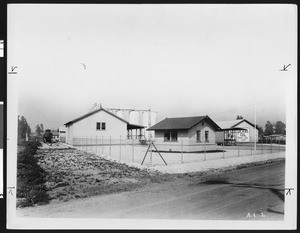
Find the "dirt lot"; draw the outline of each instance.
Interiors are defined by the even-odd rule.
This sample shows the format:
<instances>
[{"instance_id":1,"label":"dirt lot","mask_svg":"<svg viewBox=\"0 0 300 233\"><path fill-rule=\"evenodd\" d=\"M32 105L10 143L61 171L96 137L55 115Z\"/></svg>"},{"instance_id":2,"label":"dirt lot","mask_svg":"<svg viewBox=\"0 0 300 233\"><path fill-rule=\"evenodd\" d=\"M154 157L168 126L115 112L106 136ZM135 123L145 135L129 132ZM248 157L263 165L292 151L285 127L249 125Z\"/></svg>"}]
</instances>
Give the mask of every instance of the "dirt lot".
<instances>
[{"instance_id":1,"label":"dirt lot","mask_svg":"<svg viewBox=\"0 0 300 233\"><path fill-rule=\"evenodd\" d=\"M172 179L172 176L145 169L141 169L104 159L99 156L89 153L71 148L51 148L47 149L42 149L37 152L37 156L39 160L39 165L48 173L46 186L51 199L56 199L62 201L66 201L73 199L111 193L131 190L149 183L156 182L160 182Z\"/></svg>"},{"instance_id":2,"label":"dirt lot","mask_svg":"<svg viewBox=\"0 0 300 233\"><path fill-rule=\"evenodd\" d=\"M63 217L84 218L94 218L165 219L173 219L250 220L283 220L284 212L284 176L285 166L284 159L273 160L238 166L229 170L220 169L211 171L186 174L167 175L156 174L155 182L150 182L154 175L144 171L139 176L133 169L129 180L129 174L122 176L111 182L98 176L98 179L104 179L103 186L96 183L88 184L92 177L88 176L85 182L77 182L61 187L52 189L53 194L60 194L59 188L64 188L66 193L73 187L79 192L88 194L88 190L92 191L96 189L100 192L105 189L115 193L90 197L66 202L54 201L47 205L18 209L16 214L20 217L52 217L59 218ZM137 181L134 189L127 192L114 192L131 183L130 181L134 176ZM114 168L115 178L119 174L123 174L122 166L111 164ZM77 176L71 170L65 181L71 183ZM56 166L61 160L56 156L50 156ZM107 171L104 164L99 169ZM69 151L68 159L74 152ZM75 156L80 161L81 156ZM83 183L86 190L82 190ZM113 182L119 182L117 186ZM105 163L101 159L99 162Z\"/></svg>"}]
</instances>

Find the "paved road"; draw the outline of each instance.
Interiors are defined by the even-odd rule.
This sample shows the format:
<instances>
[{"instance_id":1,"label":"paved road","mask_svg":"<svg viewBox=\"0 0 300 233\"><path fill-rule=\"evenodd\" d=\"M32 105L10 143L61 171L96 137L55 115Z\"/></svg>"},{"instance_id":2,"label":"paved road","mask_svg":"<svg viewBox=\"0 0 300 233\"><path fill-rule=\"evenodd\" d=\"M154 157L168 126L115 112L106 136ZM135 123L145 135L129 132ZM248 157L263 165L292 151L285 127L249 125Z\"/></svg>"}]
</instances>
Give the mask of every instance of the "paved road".
<instances>
[{"instance_id":1,"label":"paved road","mask_svg":"<svg viewBox=\"0 0 300 233\"><path fill-rule=\"evenodd\" d=\"M63 203L52 203L48 205L21 209L17 211L18 216L43 217L82 217L105 218L129 218L188 219L197 219L206 220L211 219L226 220L230 219L235 220L283 220L284 214L284 160L279 162L240 169L224 172L217 172L206 175L196 175L189 177L178 177L171 181L163 182L158 184L154 183L148 186L133 191L75 200Z\"/></svg>"}]
</instances>

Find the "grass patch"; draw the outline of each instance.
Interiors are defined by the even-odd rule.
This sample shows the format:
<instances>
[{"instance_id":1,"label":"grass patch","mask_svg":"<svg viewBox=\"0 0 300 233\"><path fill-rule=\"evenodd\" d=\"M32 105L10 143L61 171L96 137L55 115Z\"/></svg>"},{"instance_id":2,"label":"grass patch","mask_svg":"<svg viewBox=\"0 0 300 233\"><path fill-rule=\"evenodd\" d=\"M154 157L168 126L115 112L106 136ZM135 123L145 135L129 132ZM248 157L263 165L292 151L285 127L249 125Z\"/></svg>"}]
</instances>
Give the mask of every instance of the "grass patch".
<instances>
[{"instance_id":1,"label":"grass patch","mask_svg":"<svg viewBox=\"0 0 300 233\"><path fill-rule=\"evenodd\" d=\"M41 146L40 142L35 141L31 142L23 142L21 146L23 149L18 152L17 161L17 197L19 200L16 206L21 207L32 206L36 204L45 204L49 203L49 197L46 191L46 187L44 184L46 181L46 173L38 164L38 160L35 156L39 146Z\"/></svg>"}]
</instances>

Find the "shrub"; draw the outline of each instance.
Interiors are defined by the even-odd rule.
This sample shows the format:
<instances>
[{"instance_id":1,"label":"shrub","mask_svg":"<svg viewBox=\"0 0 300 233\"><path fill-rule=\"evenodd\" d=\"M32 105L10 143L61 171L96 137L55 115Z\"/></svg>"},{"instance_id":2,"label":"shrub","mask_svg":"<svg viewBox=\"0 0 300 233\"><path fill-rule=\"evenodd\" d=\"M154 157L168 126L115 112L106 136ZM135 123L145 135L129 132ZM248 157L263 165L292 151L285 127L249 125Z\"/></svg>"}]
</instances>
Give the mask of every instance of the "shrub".
<instances>
[{"instance_id":1,"label":"shrub","mask_svg":"<svg viewBox=\"0 0 300 233\"><path fill-rule=\"evenodd\" d=\"M53 135L51 131L52 130L47 129L44 134L43 137L43 141L49 143L53 142L52 141Z\"/></svg>"},{"instance_id":2,"label":"shrub","mask_svg":"<svg viewBox=\"0 0 300 233\"><path fill-rule=\"evenodd\" d=\"M24 142L24 149L18 153L17 164L17 198L23 198L21 202L17 205L22 206L28 206L36 204L46 204L49 200L44 183L46 182L46 177L47 173L38 165L38 159L34 156L38 150L38 146L40 146L40 143L36 141L32 142Z\"/></svg>"}]
</instances>

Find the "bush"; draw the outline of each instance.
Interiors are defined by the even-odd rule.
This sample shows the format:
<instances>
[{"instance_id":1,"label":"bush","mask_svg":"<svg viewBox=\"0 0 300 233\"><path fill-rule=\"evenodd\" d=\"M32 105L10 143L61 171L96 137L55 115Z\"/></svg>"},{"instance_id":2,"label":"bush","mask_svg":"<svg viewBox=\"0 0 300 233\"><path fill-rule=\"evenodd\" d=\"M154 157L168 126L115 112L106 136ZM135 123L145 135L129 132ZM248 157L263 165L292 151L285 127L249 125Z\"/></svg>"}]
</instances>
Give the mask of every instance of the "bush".
<instances>
[{"instance_id":1,"label":"bush","mask_svg":"<svg viewBox=\"0 0 300 233\"><path fill-rule=\"evenodd\" d=\"M47 194L45 185L47 173L38 165L38 159L34 156L37 152L38 148L41 144L36 141L31 142L24 142L24 149L18 153L17 164L17 198L22 198L22 201L18 205L23 207L26 206L30 206L36 204L45 204L49 202L49 198Z\"/></svg>"},{"instance_id":2,"label":"bush","mask_svg":"<svg viewBox=\"0 0 300 233\"><path fill-rule=\"evenodd\" d=\"M53 142L52 141L53 135L51 131L52 130L47 129L44 134L43 137L43 141L49 143Z\"/></svg>"}]
</instances>

